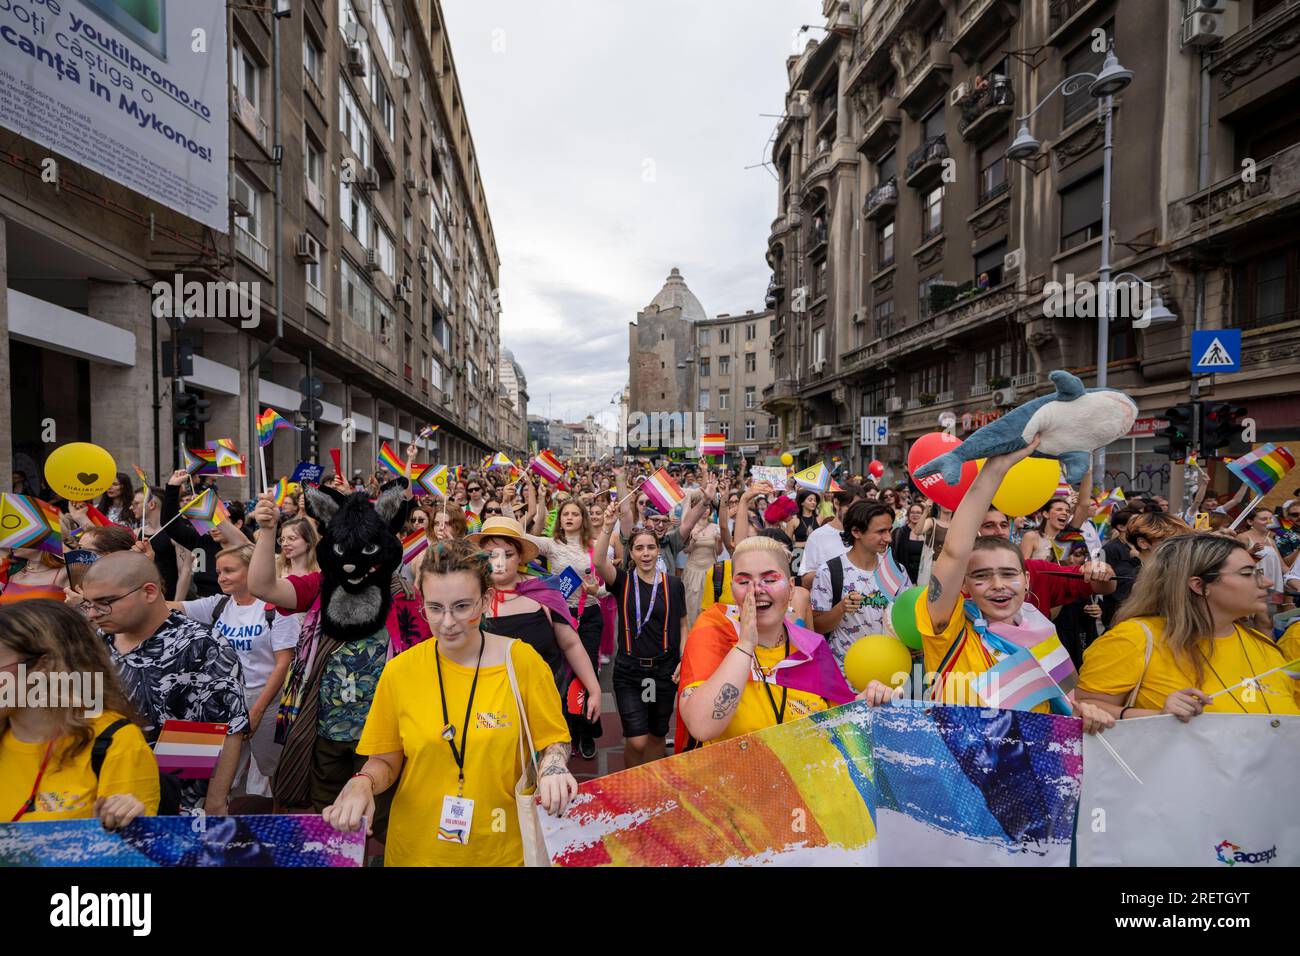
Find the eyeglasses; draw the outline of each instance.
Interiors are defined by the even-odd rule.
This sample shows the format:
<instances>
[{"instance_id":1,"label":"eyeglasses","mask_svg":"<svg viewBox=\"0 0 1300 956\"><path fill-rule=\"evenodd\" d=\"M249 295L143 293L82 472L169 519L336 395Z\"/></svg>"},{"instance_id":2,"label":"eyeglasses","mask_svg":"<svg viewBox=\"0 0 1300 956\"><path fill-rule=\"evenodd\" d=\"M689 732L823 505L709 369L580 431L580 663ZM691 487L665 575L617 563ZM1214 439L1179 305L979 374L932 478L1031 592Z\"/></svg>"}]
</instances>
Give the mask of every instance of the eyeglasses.
<instances>
[{"instance_id":1,"label":"eyeglasses","mask_svg":"<svg viewBox=\"0 0 1300 956\"><path fill-rule=\"evenodd\" d=\"M1251 568L1242 568L1234 574L1240 578L1252 577L1256 585L1262 587L1270 581L1263 567L1257 567ZM1221 577L1225 576L1224 572L1216 571L1201 575L1202 581L1209 583ZM1229 573L1226 576L1230 577L1234 575Z\"/></svg>"},{"instance_id":2,"label":"eyeglasses","mask_svg":"<svg viewBox=\"0 0 1300 956\"><path fill-rule=\"evenodd\" d=\"M79 604L79 609L85 614L103 615L111 612L113 605L143 588L146 584L142 584L121 595L97 601L85 600Z\"/></svg>"},{"instance_id":3,"label":"eyeglasses","mask_svg":"<svg viewBox=\"0 0 1300 956\"><path fill-rule=\"evenodd\" d=\"M454 620L463 623L472 619L478 612L480 600L458 602L449 608L437 603L425 603L424 609L430 624L441 621L449 611Z\"/></svg>"}]
</instances>

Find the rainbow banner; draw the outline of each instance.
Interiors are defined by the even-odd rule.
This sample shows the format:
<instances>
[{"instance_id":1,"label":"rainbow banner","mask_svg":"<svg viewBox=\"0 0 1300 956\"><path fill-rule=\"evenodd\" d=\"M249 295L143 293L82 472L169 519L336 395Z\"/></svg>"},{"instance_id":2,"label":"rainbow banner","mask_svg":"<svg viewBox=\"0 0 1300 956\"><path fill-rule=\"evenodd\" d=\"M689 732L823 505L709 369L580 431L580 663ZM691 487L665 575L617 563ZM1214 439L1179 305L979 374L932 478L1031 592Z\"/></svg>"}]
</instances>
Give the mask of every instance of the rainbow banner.
<instances>
[{"instance_id":1,"label":"rainbow banner","mask_svg":"<svg viewBox=\"0 0 1300 956\"><path fill-rule=\"evenodd\" d=\"M256 424L257 439L260 447L265 447L271 443L275 431L281 429L300 431L300 429L268 407L257 417Z\"/></svg>"},{"instance_id":2,"label":"rainbow banner","mask_svg":"<svg viewBox=\"0 0 1300 956\"><path fill-rule=\"evenodd\" d=\"M584 783L563 818L538 812L551 861L562 866L864 865L901 866L1068 866L1082 776L1081 721L1054 715L950 706L873 708L858 702Z\"/></svg>"},{"instance_id":3,"label":"rainbow banner","mask_svg":"<svg viewBox=\"0 0 1300 956\"><path fill-rule=\"evenodd\" d=\"M1228 469L1260 496L1266 495L1295 465L1295 458L1288 448L1269 443L1260 447L1228 464Z\"/></svg>"},{"instance_id":4,"label":"rainbow banner","mask_svg":"<svg viewBox=\"0 0 1300 956\"><path fill-rule=\"evenodd\" d=\"M0 867L244 867L321 868L362 867L366 840L364 828L352 833L337 833L320 815L207 816L203 826L196 826L194 816L141 816L119 831L106 831L96 818L0 824ZM74 887L71 906L77 907Z\"/></svg>"},{"instance_id":5,"label":"rainbow banner","mask_svg":"<svg viewBox=\"0 0 1300 956\"><path fill-rule=\"evenodd\" d=\"M639 490L647 495L651 502L665 515L671 514L674 508L686 498L686 494L666 470L661 468L642 484Z\"/></svg>"},{"instance_id":6,"label":"rainbow banner","mask_svg":"<svg viewBox=\"0 0 1300 956\"><path fill-rule=\"evenodd\" d=\"M38 498L4 492L0 497L0 549L29 548L62 555L60 513L54 506Z\"/></svg>"},{"instance_id":7,"label":"rainbow banner","mask_svg":"<svg viewBox=\"0 0 1300 956\"><path fill-rule=\"evenodd\" d=\"M199 534L209 534L216 525L230 518L223 503L212 489L207 489L179 509L179 513L186 516Z\"/></svg>"},{"instance_id":8,"label":"rainbow banner","mask_svg":"<svg viewBox=\"0 0 1300 956\"><path fill-rule=\"evenodd\" d=\"M402 564L409 564L428 547L429 539L424 530L418 529L413 531L401 541L403 554L402 559Z\"/></svg>"}]
</instances>

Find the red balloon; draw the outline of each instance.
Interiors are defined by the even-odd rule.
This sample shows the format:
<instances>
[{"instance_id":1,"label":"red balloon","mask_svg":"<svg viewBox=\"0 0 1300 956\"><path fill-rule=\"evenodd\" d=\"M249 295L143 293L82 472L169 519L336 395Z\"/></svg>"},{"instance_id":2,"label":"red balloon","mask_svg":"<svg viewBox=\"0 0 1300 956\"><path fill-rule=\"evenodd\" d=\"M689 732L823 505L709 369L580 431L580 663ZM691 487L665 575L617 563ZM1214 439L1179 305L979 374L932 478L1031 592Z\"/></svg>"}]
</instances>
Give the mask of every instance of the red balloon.
<instances>
[{"instance_id":1,"label":"red balloon","mask_svg":"<svg viewBox=\"0 0 1300 956\"><path fill-rule=\"evenodd\" d=\"M924 495L942 507L955 510L978 474L978 466L973 460L963 464L959 484L949 486L938 473L913 481ZM945 432L937 432L923 436L913 443L909 451L907 464L909 473L914 474L916 470L944 454L955 450L963 444L961 440Z\"/></svg>"},{"instance_id":2,"label":"red balloon","mask_svg":"<svg viewBox=\"0 0 1300 956\"><path fill-rule=\"evenodd\" d=\"M883 475L884 467L882 463L874 459L869 465L868 471L871 476L878 479Z\"/></svg>"}]
</instances>

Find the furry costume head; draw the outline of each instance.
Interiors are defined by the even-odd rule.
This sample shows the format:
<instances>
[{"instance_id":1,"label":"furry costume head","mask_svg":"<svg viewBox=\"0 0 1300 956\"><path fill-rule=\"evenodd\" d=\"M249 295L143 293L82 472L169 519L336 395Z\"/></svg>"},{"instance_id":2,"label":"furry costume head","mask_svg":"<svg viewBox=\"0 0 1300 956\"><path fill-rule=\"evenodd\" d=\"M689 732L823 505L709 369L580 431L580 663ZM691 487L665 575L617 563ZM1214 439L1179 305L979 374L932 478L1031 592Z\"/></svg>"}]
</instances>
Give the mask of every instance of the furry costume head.
<instances>
[{"instance_id":1,"label":"furry costume head","mask_svg":"<svg viewBox=\"0 0 1300 956\"><path fill-rule=\"evenodd\" d=\"M397 536L405 522L410 505L404 494L407 480L400 478L385 485L373 505L364 491L346 495L328 487L309 487L304 498L308 514L316 520L322 534L315 553L323 574L321 597L322 623L328 635L346 641L370 636L385 627L392 599L391 578L402 562L402 549Z\"/></svg>"}]
</instances>

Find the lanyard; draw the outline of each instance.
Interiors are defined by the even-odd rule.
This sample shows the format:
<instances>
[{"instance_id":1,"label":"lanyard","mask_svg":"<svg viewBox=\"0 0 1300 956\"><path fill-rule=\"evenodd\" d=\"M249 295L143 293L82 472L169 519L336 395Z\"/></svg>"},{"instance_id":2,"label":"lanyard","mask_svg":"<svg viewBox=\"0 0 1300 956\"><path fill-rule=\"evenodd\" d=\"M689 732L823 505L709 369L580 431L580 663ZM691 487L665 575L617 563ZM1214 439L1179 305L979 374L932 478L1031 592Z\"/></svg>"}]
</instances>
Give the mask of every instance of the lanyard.
<instances>
[{"instance_id":1,"label":"lanyard","mask_svg":"<svg viewBox=\"0 0 1300 956\"><path fill-rule=\"evenodd\" d=\"M1232 700L1239 706L1244 713L1250 713L1244 705L1228 687L1226 683L1213 666L1209 656L1201 648L1201 653L1211 671ZM1255 675L1255 669L1252 661L1251 661L1239 628L1234 625L1234 631L1239 640L1244 656L1253 679ZM1267 712L1271 714L1271 707L1265 697L1260 696ZM1268 690L1262 693L1268 694Z\"/></svg>"},{"instance_id":2,"label":"lanyard","mask_svg":"<svg viewBox=\"0 0 1300 956\"><path fill-rule=\"evenodd\" d=\"M633 571L633 582L636 600L636 625L635 636L639 637L655 608L658 593L656 587L659 582L659 572L655 577L650 586L651 598L643 616L642 613L642 602L639 577Z\"/></svg>"},{"instance_id":3,"label":"lanyard","mask_svg":"<svg viewBox=\"0 0 1300 956\"><path fill-rule=\"evenodd\" d=\"M463 796L465 755L467 751L467 742L470 717L485 645L485 634L480 626L480 649L468 698L465 718L460 747L456 744L456 728L449 722L447 704L439 654L435 643L435 657L444 725L441 736L448 742L458 769L458 796Z\"/></svg>"},{"instance_id":4,"label":"lanyard","mask_svg":"<svg viewBox=\"0 0 1300 956\"><path fill-rule=\"evenodd\" d=\"M781 704L779 710L773 693L767 680L768 672L759 664L755 653L755 665L759 671L764 689L774 716L778 725L783 724L786 709L789 687L782 686ZM790 638L787 630L785 642L785 655L788 659L790 652ZM772 673L776 672L774 667Z\"/></svg>"},{"instance_id":5,"label":"lanyard","mask_svg":"<svg viewBox=\"0 0 1300 956\"><path fill-rule=\"evenodd\" d=\"M35 798L52 755L56 740L51 740L47 747L31 791L27 799L9 822L18 822L26 813L35 811Z\"/></svg>"},{"instance_id":6,"label":"lanyard","mask_svg":"<svg viewBox=\"0 0 1300 956\"><path fill-rule=\"evenodd\" d=\"M653 610L657 596L654 586L662 578L665 601L663 650L668 652L669 598L667 576L659 572L651 586L651 605L642 619L640 607L641 603L639 580L634 569L629 575L623 589L623 616L627 653L632 654L634 637L638 639ZM634 636L630 614L630 600L629 595L631 591L636 591L638 626Z\"/></svg>"}]
</instances>

